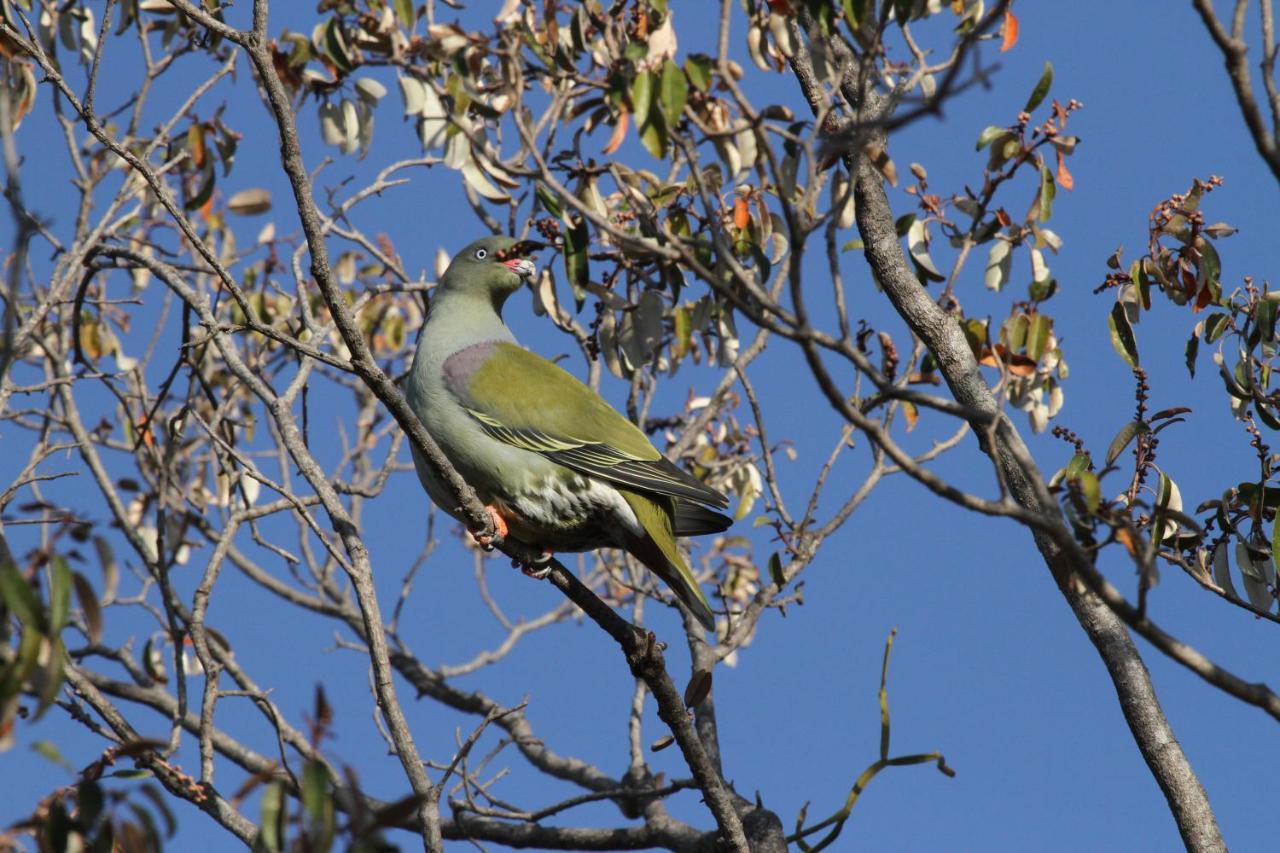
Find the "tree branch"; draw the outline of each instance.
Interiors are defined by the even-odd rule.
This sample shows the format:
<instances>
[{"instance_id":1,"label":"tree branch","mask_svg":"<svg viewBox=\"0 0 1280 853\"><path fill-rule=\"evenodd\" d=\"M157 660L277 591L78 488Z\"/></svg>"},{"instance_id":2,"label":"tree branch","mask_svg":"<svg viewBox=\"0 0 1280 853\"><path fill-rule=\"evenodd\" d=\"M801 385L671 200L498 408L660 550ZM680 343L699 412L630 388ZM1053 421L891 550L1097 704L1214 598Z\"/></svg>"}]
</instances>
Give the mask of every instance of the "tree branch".
<instances>
[{"instance_id":1,"label":"tree branch","mask_svg":"<svg viewBox=\"0 0 1280 853\"><path fill-rule=\"evenodd\" d=\"M1060 543L1071 539L1058 509L1017 430L1000 409L982 376L958 322L933 301L914 273L903 252L894 225L894 217L879 174L868 159L857 154L845 154L846 166L854 177L856 222L873 276L912 331L927 346L958 403L984 415L988 423L969 421L1014 502L1041 520L1032 530L1036 544L1064 596L1106 665L1135 741L1164 793L1188 850L1226 850L1206 795L1161 709L1147 670L1120 618L1074 578L1081 566L1074 565ZM885 99L867 84L858 90L847 84L841 93L857 121L873 123L884 120ZM792 58L792 67L815 115L825 106L812 98L819 89L806 45ZM854 63L860 60L846 54L844 62Z\"/></svg>"}]
</instances>

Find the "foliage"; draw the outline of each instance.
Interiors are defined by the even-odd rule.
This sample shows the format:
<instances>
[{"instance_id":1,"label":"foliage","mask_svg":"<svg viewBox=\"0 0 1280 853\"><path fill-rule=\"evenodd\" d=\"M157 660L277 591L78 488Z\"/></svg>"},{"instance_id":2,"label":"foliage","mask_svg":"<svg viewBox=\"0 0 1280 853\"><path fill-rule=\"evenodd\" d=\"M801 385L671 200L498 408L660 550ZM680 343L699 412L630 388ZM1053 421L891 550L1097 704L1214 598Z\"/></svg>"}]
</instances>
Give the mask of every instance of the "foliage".
<instances>
[{"instance_id":1,"label":"foliage","mask_svg":"<svg viewBox=\"0 0 1280 853\"><path fill-rule=\"evenodd\" d=\"M506 1L493 17L400 0L322 0L308 13L269 4L136 0L99 4L14 0L0 5L0 127L16 233L8 259L0 414L27 457L0 499L9 538L18 521L39 531L19 557L0 549L0 747L31 717L56 709L109 743L102 757L15 827L49 849L158 847L172 797L195 804L234 837L261 850L386 849L394 829L415 831L429 850L453 838L518 847L703 849L716 836L733 850L831 845L864 786L885 767L931 763L951 775L939 752L890 758L884 655L881 750L834 815L784 835L780 818L721 777L712 673L745 653L762 618L803 604L805 571L823 566L825 545L885 477L904 474L963 508L1014 519L1034 532L1051 573L1096 645L1146 677L1134 645L1104 650L1102 634L1127 625L1222 689L1280 715L1280 698L1246 689L1167 642L1145 612L1158 558L1180 565L1209 589L1274 622L1280 486L1258 424L1280 430L1280 392L1271 388L1278 304L1264 284L1224 285L1217 243L1232 232L1200 211L1214 178L1155 207L1145 254L1125 268L1118 250L1101 291L1117 295L1102 325L1137 379L1134 410L1101 458L1064 425L1053 430L1073 448L1055 477L1043 477L1004 408L1022 410L1037 433L1062 413L1069 367L1055 327L1053 260L1065 243L1048 225L1073 184L1075 99L1055 97L1049 62L1020 109L978 135L969 182L940 190L922 163L894 163L892 134L994 74L982 56L1016 46L1020 25L1008 2L753 0L722 4L715 46L688 51L683 6L663 0L565 4ZM718 628L710 642L686 619L693 673L683 697L673 689L644 607L672 602L660 585L615 553L590 554L556 583L572 600L513 621L488 589L486 555L471 547L479 592L505 639L465 660L433 666L415 654L403 621L419 566L445 541L472 542L464 529L437 531L433 513L421 553L384 620L364 528L393 477L404 477L404 435L416 426L397 390L447 254L436 255L433 277L412 275L425 246L397 246L368 210L411 179L434 188L457 186L482 229L543 237L557 254L534 282L535 307L575 351L572 364L593 385L627 383L626 411L679 465L735 498L736 528L696 554L696 571L716 593ZM324 751L335 715L319 689L304 727L235 654L238 625L210 625L209 607L229 566L285 607L326 619L369 660L378 724L405 772L406 796L387 804L361 790L358 767L336 768ZM627 773L618 778L543 741L523 712L460 680L497 664L550 626L580 617L579 605L620 644L636 682ZM1183 406L1150 414L1135 325L1158 293L1199 315L1185 355L1192 376L1204 344L1257 453L1260 474L1185 513L1178 485L1156 460L1159 434L1189 413ZM803 444L826 463L799 489L781 471L797 449L774 435L754 384L767 343L795 348L811 372L804 387L841 416L841 429ZM16 146L37 119L62 132L79 210L72 223L47 221ZM481 721L449 757L421 756L400 706L405 692ZM493 791L492 761L519 753L522 773L568 781L581 792L547 808L512 804ZM990 456L1000 493L987 498L943 480L931 463L971 444ZM668 780L650 770L640 738L647 693L684 759L691 777ZM216 720L216 709L247 697L279 755L263 755ZM1140 573L1136 608L1097 571L1097 554L1118 543ZM1153 766L1182 757L1158 709L1133 735ZM571 827L550 818L601 800L617 805L619 828ZM703 829L670 817L665 800L697 788L715 824ZM894 319L851 305L850 270L876 284ZM291 203L242 162L276 147ZM104 786L103 769L122 757L155 778L135 788ZM799 85L791 103L755 103L748 94L765 75ZM1173 808L1182 832L1217 830L1205 803ZM1122 495L1106 500L1104 485L1131 446L1134 465ZM51 459L74 452L79 488L60 491ZM167 740L139 737L139 716L150 709L168 723ZM379 146L412 133L414 157L388 162ZM1244 597L1236 593L1226 555L1234 542ZM172 762L181 749L199 757L194 777ZM246 118L261 99L271 120Z\"/></svg>"}]
</instances>

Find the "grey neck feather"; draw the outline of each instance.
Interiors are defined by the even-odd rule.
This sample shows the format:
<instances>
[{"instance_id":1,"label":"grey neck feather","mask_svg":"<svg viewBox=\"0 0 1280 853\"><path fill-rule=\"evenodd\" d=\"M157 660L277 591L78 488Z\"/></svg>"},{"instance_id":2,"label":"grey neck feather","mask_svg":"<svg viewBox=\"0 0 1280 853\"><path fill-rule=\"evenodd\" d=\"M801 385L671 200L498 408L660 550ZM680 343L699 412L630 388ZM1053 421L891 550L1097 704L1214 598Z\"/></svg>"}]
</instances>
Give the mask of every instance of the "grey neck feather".
<instances>
[{"instance_id":1,"label":"grey neck feather","mask_svg":"<svg viewBox=\"0 0 1280 853\"><path fill-rule=\"evenodd\" d=\"M484 341L515 341L513 334L503 322L499 312L501 306L486 293L442 288L432 302L419 342L418 351L415 357L415 370L419 365L437 367L450 355L465 347Z\"/></svg>"}]
</instances>

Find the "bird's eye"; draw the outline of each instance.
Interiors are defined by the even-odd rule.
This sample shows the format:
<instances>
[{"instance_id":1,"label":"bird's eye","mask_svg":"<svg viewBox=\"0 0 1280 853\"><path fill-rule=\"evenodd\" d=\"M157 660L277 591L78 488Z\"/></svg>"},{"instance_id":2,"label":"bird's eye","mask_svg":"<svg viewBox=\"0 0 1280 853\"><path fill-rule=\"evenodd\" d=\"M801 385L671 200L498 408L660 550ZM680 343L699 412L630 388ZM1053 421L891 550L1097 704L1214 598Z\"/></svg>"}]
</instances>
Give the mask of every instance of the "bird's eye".
<instances>
[{"instance_id":1,"label":"bird's eye","mask_svg":"<svg viewBox=\"0 0 1280 853\"><path fill-rule=\"evenodd\" d=\"M480 248L475 251L474 257L478 260L483 260L487 257L488 253L486 249Z\"/></svg>"}]
</instances>

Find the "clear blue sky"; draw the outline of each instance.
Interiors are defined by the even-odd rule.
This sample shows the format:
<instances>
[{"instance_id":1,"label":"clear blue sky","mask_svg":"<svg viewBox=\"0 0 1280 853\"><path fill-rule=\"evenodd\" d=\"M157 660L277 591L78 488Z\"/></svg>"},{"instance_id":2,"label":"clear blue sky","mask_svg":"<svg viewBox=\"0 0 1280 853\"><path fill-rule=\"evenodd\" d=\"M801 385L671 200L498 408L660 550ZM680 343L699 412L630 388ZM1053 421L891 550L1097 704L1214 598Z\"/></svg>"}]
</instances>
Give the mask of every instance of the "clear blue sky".
<instances>
[{"instance_id":1,"label":"clear blue sky","mask_svg":"<svg viewBox=\"0 0 1280 853\"><path fill-rule=\"evenodd\" d=\"M1024 529L947 506L908 480L885 481L805 574L805 606L768 616L736 667L715 671L725 771L743 794L759 793L789 828L806 800L812 817L833 811L878 747L876 689L885 635L899 629L890 678L895 753L941 750L959 775L949 780L927 766L889 771L864 793L837 850L1175 850L1180 841L1160 793L1130 739L1103 668L1053 584ZM1274 273L1278 188L1248 141L1218 57L1187 3L1020 3L1021 37L987 91L973 90L950 104L943 118L922 121L897 135L890 148L901 173L914 160L928 167L932 189L948 196L981 177L973 142L984 126L1011 122L1048 59L1056 68L1053 96L1086 104L1071 125L1084 142L1070 162L1077 189L1059 193L1052 227L1066 243L1052 264L1061 289L1050 305L1071 369L1060 423L1084 435L1098 454L1132 413L1132 376L1108 343L1105 319L1111 297L1091 295L1115 246L1141 247L1149 208L1196 176L1223 175L1227 184L1207 201L1208 217L1241 227L1222 247L1224 286ZM392 799L408 789L373 729L364 660L347 650L303 655L300 650L333 647L334 625L283 607L230 571L220 583L209 621L231 637L239 657L297 721L319 680L335 703L339 735L329 752L358 767L369 790ZM511 704L528 695L533 726L555 748L622 774L631 681L613 644L591 625L569 624L529 641L498 667L463 681ZM1140 643L1165 709L1234 849L1252 850L1274 843L1275 722L1214 690ZM1193 321L1188 312L1161 304L1138 328L1154 406L1193 405L1192 421L1162 435L1161 462L1179 484L1188 508L1255 474L1256 464L1210 370L1189 384L1181 355ZM1158 622L1249 680L1280 682L1273 646L1276 630L1203 592L1170 569L1150 601ZM456 662L501 638L477 600L468 559L451 546L433 556L410 602L409 642L428 664ZM362 210L362 228L390 233L410 270L431 270L436 247L455 250L482 231L459 198L456 175L440 167ZM793 352L777 341L756 371L774 437L794 440L801 457L783 473L789 498L800 500L839 426ZM84 765L102 746L54 712L36 727L20 726L18 746L0 760L0 822L7 823L67 776L28 750L33 739L59 740L73 765ZM412 474L400 474L366 515L366 529L385 602L393 602L400 576L420 545L427 503ZM245 146L226 190L267 185L282 204L288 196L246 76L232 118L259 141ZM339 157L320 182L363 176L417 149L392 87L367 161ZM39 187L34 172L60 144L45 112L20 131L29 191L61 226L71 218L58 186ZM439 761L452 754L455 726L468 731L476 722L410 699L403 691L421 752ZM535 614L556 602L556 592L493 561L489 582L516 613ZM569 789L531 773L512 755L513 775L500 789L504 799L543 806ZM990 470L971 439L936 466L941 473L991 493ZM225 850L230 840L192 809L179 806L183 850ZM854 316L888 317L854 252L844 267ZM520 295L507 316L520 338L535 348L565 348ZM674 3L682 53L710 43L702 3ZM981 291L981 264L972 262L958 292L970 315L1002 314L1004 302ZM790 79L755 76L749 90L756 103L778 102L806 112ZM270 743L258 719L227 702L219 719L262 749ZM668 660L679 683L689 667L672 617L649 608L653 625L672 642ZM1031 442L1046 476L1069 458L1065 444L1038 437ZM711 820L694 795L675 799L675 814L706 828ZM671 382L673 401L709 378L691 370ZM1130 567L1114 558L1103 566L1126 592L1134 589ZM684 775L675 749L653 756L655 770ZM5 435L0 475L13 471L16 435ZM328 155L306 121L308 163ZM617 821L616 811L600 806L570 820ZM18 528L9 530L18 552L32 544ZM912 209L901 192L890 194L898 214ZM608 396L620 402L626 389L609 379ZM651 712L645 738L663 733ZM255 219L242 232L249 241L262 223ZM842 469L852 485L860 467Z\"/></svg>"}]
</instances>

